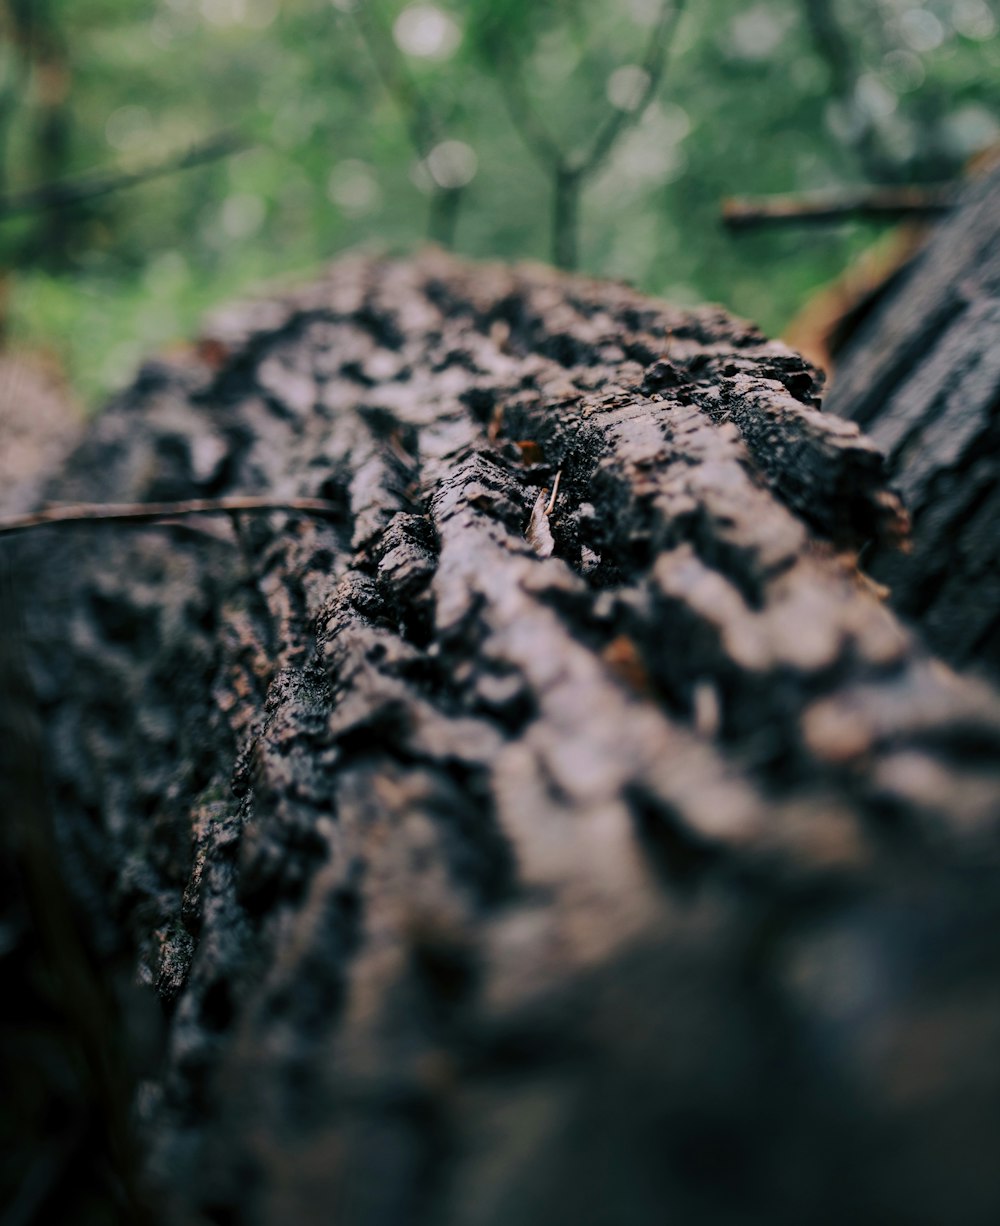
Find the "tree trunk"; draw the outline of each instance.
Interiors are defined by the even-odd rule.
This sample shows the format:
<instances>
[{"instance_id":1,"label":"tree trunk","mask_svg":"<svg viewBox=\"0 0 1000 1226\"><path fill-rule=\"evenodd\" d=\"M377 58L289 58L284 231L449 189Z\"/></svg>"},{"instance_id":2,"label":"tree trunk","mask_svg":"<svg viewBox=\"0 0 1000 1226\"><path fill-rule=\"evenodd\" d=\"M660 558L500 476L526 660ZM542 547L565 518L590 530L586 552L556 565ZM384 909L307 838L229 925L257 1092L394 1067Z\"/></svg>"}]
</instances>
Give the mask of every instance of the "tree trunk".
<instances>
[{"instance_id":1,"label":"tree trunk","mask_svg":"<svg viewBox=\"0 0 1000 1226\"><path fill-rule=\"evenodd\" d=\"M1000 876L1000 700L935 663L894 618L854 563L857 548L897 545L903 522L876 449L851 424L816 411L813 373L792 353L715 309L680 313L625 289L531 268L474 267L431 253L412 262L341 260L317 286L228 315L185 364L151 366L97 421L59 480L60 499L146 501L264 492L338 500L340 518L242 514L165 526L79 525L22 538L19 575L37 691L46 715L59 856L104 956L126 952L161 999L167 1035L160 1065L137 1089L157 1213L164 1222L462 1226L559 1223L991 1223L999 1219Z\"/></svg>"},{"instance_id":2,"label":"tree trunk","mask_svg":"<svg viewBox=\"0 0 1000 1226\"><path fill-rule=\"evenodd\" d=\"M867 567L891 588L893 604L902 615L918 622L934 648L954 664L976 666L1000 678L1000 336L1000 169L973 185L965 205L939 227L907 273L880 302L841 357L827 407L860 423L887 455L894 484L902 494L914 521L913 548L908 554L877 549L863 559Z\"/></svg>"}]
</instances>

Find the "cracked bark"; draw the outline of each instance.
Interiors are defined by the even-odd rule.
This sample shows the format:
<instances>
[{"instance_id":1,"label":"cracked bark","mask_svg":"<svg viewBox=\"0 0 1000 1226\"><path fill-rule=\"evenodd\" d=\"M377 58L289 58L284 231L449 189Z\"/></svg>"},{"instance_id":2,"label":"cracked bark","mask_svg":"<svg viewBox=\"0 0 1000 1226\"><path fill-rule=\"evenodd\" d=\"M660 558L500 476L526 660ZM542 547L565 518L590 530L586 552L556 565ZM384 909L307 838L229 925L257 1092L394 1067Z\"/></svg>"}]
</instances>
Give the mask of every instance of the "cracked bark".
<instances>
[{"instance_id":1,"label":"cracked bark","mask_svg":"<svg viewBox=\"0 0 1000 1226\"><path fill-rule=\"evenodd\" d=\"M432 253L407 262L343 259L314 287L228 313L199 345L197 362L152 365L96 422L58 481L60 500L132 502L256 494L340 501L342 517L234 514L230 525L54 529L17 542L36 687L47 718L62 867L106 956L131 956L162 1002L168 1036L160 1067L137 1094L150 1181L164 1222L424 1224L731 1222L995 1222L1000 1205L994 1158L1000 1129L998 871L1000 702L988 688L954 677L897 622L856 567L857 549L897 541L906 524L875 447L851 424L818 411L814 375L796 355L714 308L682 313L621 288L533 268L475 267Z\"/></svg>"},{"instance_id":2,"label":"cracked bark","mask_svg":"<svg viewBox=\"0 0 1000 1226\"><path fill-rule=\"evenodd\" d=\"M1000 169L971 186L964 207L939 227L900 283L886 294L841 357L828 408L860 423L887 455L890 472L913 517L913 550L906 555L874 549L865 561L873 573L891 589L894 605L904 617L918 623L936 651L955 664L980 669L997 679L1000 669L1000 369Z\"/></svg>"}]
</instances>

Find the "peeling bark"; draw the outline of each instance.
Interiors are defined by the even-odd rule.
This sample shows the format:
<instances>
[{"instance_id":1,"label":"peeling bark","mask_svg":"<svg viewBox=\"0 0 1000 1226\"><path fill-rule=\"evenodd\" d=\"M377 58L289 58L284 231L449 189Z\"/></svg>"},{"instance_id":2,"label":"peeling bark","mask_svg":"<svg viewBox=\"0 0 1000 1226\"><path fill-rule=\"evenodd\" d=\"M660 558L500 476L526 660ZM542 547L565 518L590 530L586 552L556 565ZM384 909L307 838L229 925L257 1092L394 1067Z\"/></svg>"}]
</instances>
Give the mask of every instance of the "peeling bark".
<instances>
[{"instance_id":1,"label":"peeling bark","mask_svg":"<svg viewBox=\"0 0 1000 1226\"><path fill-rule=\"evenodd\" d=\"M898 286L888 293L842 355L828 408L859 423L888 456L890 472L913 517L913 550L906 555L876 549L864 560L873 573L891 588L894 607L919 625L935 649L953 663L1000 675L1000 284L1000 173L999 169L972 187L963 208L939 228Z\"/></svg>"},{"instance_id":2,"label":"peeling bark","mask_svg":"<svg viewBox=\"0 0 1000 1226\"><path fill-rule=\"evenodd\" d=\"M58 483L60 500L132 502L257 494L341 501L339 520L281 513L187 527L74 528L19 543L36 684L47 713L63 864L105 951L127 944L163 1004L168 1036L161 1067L138 1098L157 1203L166 1222L437 1224L878 1221L988 1223L1000 1213L995 1154L999 1131L1000 700L936 663L885 607L855 564L859 548L897 541L905 523L875 447L851 424L819 412L813 374L794 354L717 310L678 312L625 289L531 268L474 267L431 253L411 262L342 259L318 285L223 317L187 364L153 365L95 423Z\"/></svg>"}]
</instances>

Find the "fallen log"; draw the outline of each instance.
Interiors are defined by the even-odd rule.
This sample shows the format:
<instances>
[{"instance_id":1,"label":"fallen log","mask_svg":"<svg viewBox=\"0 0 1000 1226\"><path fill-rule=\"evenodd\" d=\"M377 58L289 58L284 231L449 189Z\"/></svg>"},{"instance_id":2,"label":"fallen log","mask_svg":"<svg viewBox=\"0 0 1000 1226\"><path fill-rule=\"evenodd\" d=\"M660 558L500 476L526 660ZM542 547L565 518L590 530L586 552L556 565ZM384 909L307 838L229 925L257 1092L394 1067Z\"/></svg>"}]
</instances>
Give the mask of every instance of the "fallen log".
<instances>
[{"instance_id":1,"label":"fallen log","mask_svg":"<svg viewBox=\"0 0 1000 1226\"><path fill-rule=\"evenodd\" d=\"M1000 675L1000 287L1000 169L972 185L962 209L936 229L922 252L881 298L840 355L827 408L859 423L885 452L894 486L901 492L913 520L913 548L907 554L875 548L865 555L865 566L891 589L893 606L906 618L918 624L937 652L956 665L983 669L995 679Z\"/></svg>"},{"instance_id":2,"label":"fallen log","mask_svg":"<svg viewBox=\"0 0 1000 1226\"><path fill-rule=\"evenodd\" d=\"M37 527L12 540L36 691L45 717L59 862L104 956L131 959L162 1005L166 1039L159 1063L135 1090L156 1219L166 1223L537 1224L903 1221L987 1224L999 1215L1000 1082L994 1056L1000 1029L1000 698L948 672L894 617L856 563L859 550L898 547L907 525L876 448L853 424L818 411L814 373L792 352L718 310L677 311L622 288L532 268L473 266L433 253L412 261L340 260L317 285L225 315L188 362L152 365L99 417L47 496L68 503L170 503L241 497L324 500L342 513L260 512L169 523Z\"/></svg>"}]
</instances>

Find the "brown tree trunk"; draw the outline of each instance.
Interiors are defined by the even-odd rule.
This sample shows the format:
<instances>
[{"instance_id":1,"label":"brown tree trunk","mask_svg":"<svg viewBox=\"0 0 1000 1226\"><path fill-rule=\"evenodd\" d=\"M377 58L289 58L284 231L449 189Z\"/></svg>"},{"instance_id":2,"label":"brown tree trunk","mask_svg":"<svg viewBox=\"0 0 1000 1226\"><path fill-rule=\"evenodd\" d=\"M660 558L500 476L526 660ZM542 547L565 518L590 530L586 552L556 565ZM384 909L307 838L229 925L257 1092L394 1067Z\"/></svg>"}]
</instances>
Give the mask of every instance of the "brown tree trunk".
<instances>
[{"instance_id":1,"label":"brown tree trunk","mask_svg":"<svg viewBox=\"0 0 1000 1226\"><path fill-rule=\"evenodd\" d=\"M340 500L340 520L268 513L163 526L47 528L20 542L20 586L38 694L47 717L60 860L105 955L126 949L163 1004L166 1048L136 1097L158 1214L167 1222L462 1226L559 1223L994 1223L1000 1213L1000 1079L994 1054L1000 1034L1000 699L940 667L896 620L855 565L859 547L897 544L903 523L876 449L849 423L815 410L813 373L792 353L715 309L680 313L622 288L530 268L475 267L433 253L409 262L340 261L317 286L225 317L187 365L153 365L96 422L58 484L59 498L124 502L263 493Z\"/></svg>"},{"instance_id":2,"label":"brown tree trunk","mask_svg":"<svg viewBox=\"0 0 1000 1226\"><path fill-rule=\"evenodd\" d=\"M1000 168L972 186L965 206L938 227L924 250L881 301L842 355L828 403L829 409L861 424L888 457L889 471L913 518L913 549L906 554L877 548L863 558L866 566L891 588L893 604L905 617L918 622L936 651L955 664L980 668L1000 677L1000 179Z\"/></svg>"}]
</instances>

